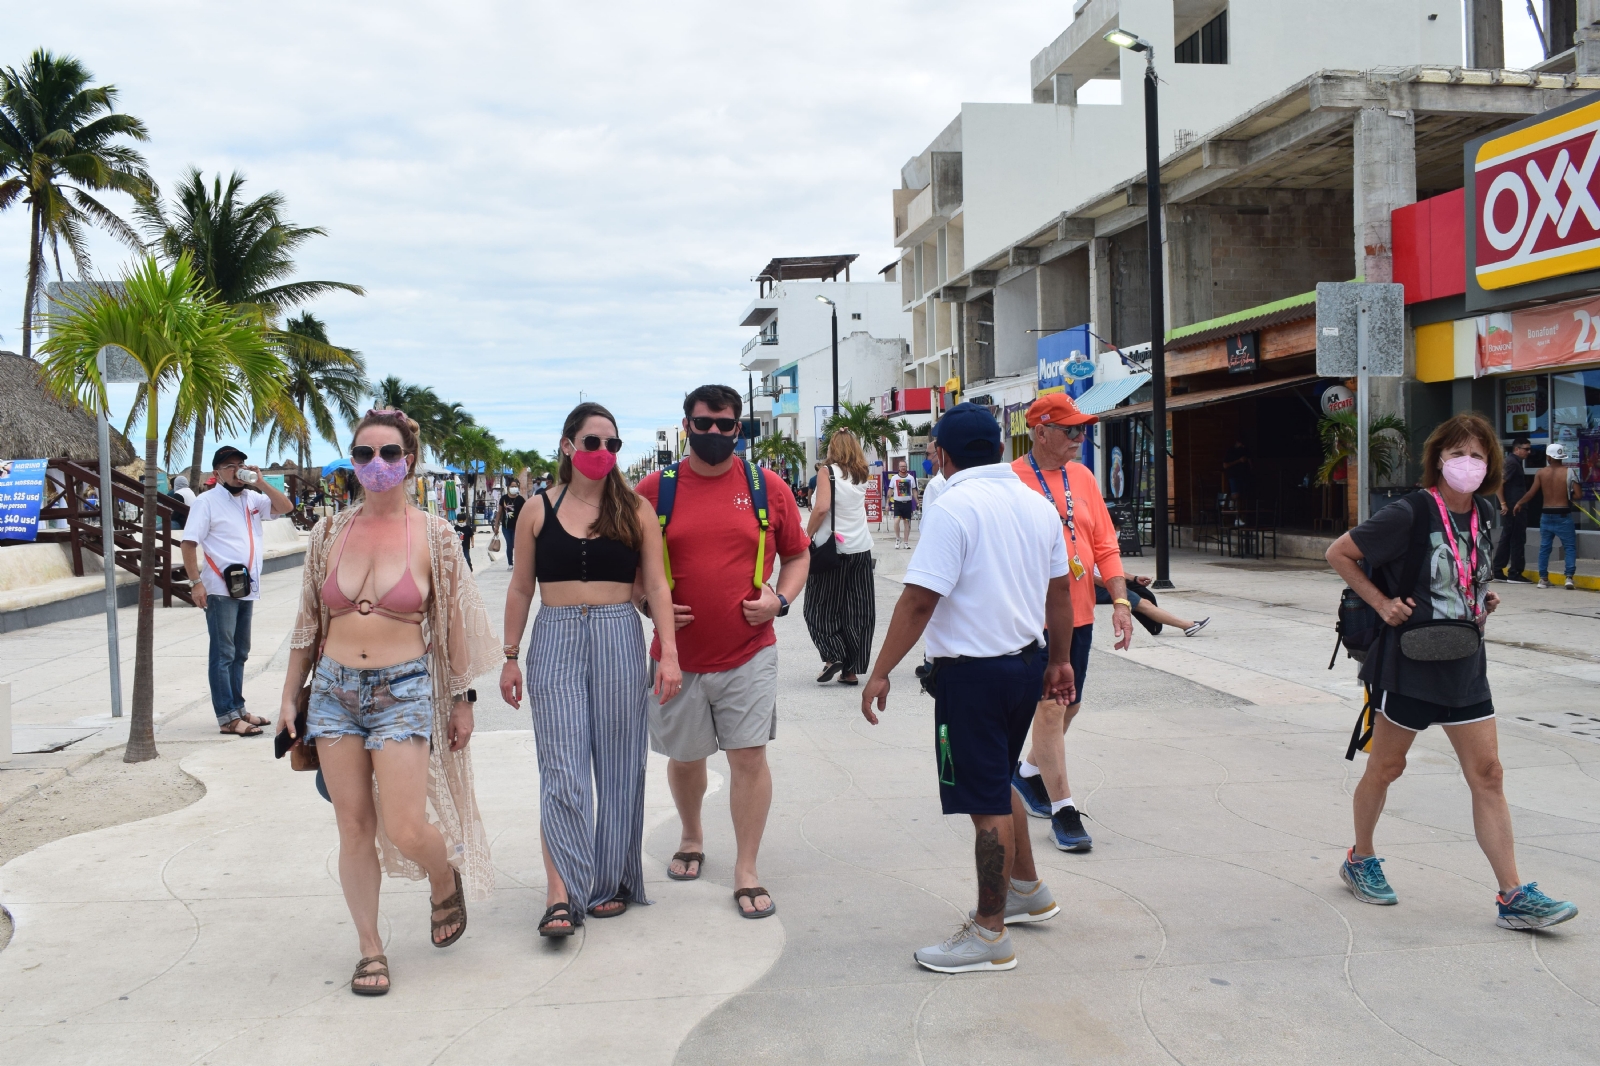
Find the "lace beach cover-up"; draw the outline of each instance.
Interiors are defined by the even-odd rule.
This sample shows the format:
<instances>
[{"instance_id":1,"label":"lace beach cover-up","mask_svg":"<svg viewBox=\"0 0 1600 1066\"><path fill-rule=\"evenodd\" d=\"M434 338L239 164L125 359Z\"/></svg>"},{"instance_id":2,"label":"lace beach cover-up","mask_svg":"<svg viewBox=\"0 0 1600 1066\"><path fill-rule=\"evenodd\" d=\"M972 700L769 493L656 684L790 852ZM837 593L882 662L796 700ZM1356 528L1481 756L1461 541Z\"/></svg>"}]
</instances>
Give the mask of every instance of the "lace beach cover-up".
<instances>
[{"instance_id":1,"label":"lace beach cover-up","mask_svg":"<svg viewBox=\"0 0 1600 1066\"><path fill-rule=\"evenodd\" d=\"M433 693L433 737L427 789L428 819L442 831L451 863L461 872L467 899L477 901L489 898L495 882L486 831L476 804L470 747L451 753L446 737L454 694L464 693L478 676L496 669L503 659L502 644L470 570L466 568L453 527L443 518L424 514L433 591L426 611L424 639L429 644ZM319 594L327 577L330 548L362 508L356 507L319 521L308 538L299 609L290 644L292 649L320 648L329 626L329 613ZM387 874L421 881L427 875L421 868L403 857L384 832L380 804L377 839L381 863Z\"/></svg>"}]
</instances>

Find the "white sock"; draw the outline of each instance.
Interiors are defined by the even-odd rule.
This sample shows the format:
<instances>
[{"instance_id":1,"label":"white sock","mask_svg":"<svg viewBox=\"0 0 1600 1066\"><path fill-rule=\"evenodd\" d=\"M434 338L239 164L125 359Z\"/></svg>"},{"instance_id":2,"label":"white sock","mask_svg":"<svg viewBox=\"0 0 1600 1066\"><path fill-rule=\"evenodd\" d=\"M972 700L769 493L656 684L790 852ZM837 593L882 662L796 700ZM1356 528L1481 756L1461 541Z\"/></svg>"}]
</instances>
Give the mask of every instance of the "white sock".
<instances>
[{"instance_id":1,"label":"white sock","mask_svg":"<svg viewBox=\"0 0 1600 1066\"><path fill-rule=\"evenodd\" d=\"M1057 801L1052 801L1051 808L1051 814L1056 813L1064 807L1075 806L1073 799L1070 796Z\"/></svg>"},{"instance_id":2,"label":"white sock","mask_svg":"<svg viewBox=\"0 0 1600 1066\"><path fill-rule=\"evenodd\" d=\"M1011 878L1011 887L1023 895L1030 895L1036 892L1041 883L1041 880L1027 881Z\"/></svg>"},{"instance_id":3,"label":"white sock","mask_svg":"<svg viewBox=\"0 0 1600 1066\"><path fill-rule=\"evenodd\" d=\"M1040 768L1025 759L1021 761L1019 771L1021 776L1026 777L1032 777L1039 776L1041 772Z\"/></svg>"}]
</instances>

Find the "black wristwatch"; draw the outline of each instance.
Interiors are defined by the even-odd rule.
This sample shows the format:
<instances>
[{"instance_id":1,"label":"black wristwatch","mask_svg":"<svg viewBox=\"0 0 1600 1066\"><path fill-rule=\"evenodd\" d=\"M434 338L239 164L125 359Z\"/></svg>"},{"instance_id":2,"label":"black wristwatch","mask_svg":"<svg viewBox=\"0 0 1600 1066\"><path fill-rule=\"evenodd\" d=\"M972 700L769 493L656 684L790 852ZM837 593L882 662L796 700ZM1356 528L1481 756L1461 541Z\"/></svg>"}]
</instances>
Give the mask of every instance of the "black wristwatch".
<instances>
[{"instance_id":1,"label":"black wristwatch","mask_svg":"<svg viewBox=\"0 0 1600 1066\"><path fill-rule=\"evenodd\" d=\"M778 613L778 617L783 617L788 614L790 606L789 601L780 593L776 593L781 605Z\"/></svg>"}]
</instances>

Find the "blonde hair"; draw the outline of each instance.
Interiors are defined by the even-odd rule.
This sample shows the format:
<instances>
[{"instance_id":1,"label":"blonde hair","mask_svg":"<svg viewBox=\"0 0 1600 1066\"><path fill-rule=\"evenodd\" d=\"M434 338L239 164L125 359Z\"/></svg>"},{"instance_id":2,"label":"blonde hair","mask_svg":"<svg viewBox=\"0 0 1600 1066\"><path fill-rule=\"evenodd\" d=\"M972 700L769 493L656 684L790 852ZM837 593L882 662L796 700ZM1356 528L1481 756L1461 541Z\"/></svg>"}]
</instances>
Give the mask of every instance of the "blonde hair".
<instances>
[{"instance_id":1,"label":"blonde hair","mask_svg":"<svg viewBox=\"0 0 1600 1066\"><path fill-rule=\"evenodd\" d=\"M869 470L862 447L854 434L847 430L840 429L835 431L829 440L826 457L829 464L838 465L854 485L864 483L870 476Z\"/></svg>"}]
</instances>

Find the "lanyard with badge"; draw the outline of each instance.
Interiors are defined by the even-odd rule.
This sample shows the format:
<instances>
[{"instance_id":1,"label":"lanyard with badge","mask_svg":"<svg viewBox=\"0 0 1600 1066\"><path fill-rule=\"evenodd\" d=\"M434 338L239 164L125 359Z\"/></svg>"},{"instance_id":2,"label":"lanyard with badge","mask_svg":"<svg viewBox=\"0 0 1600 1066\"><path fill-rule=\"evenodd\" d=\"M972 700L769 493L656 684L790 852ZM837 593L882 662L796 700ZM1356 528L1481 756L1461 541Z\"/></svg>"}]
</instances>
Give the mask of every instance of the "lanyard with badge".
<instances>
[{"instance_id":1,"label":"lanyard with badge","mask_svg":"<svg viewBox=\"0 0 1600 1066\"><path fill-rule=\"evenodd\" d=\"M1067 529L1072 546L1072 553L1069 564L1074 579L1082 579L1087 570L1077 551L1073 499L1066 469L1063 465L1061 471L1065 501L1065 513L1061 514L1060 508L1057 508L1063 526ZM1030 452L1028 459L1041 487L1043 494L1052 507L1056 507L1054 496L1036 460Z\"/></svg>"},{"instance_id":2,"label":"lanyard with badge","mask_svg":"<svg viewBox=\"0 0 1600 1066\"><path fill-rule=\"evenodd\" d=\"M1449 513L1440 493L1435 489L1430 491L1438 507L1445 532L1444 538L1452 555L1464 604L1475 620L1480 619L1482 614L1474 592L1473 579L1478 567L1479 516L1477 506L1474 499L1469 526L1470 542L1468 560L1464 563L1458 544L1459 530Z\"/></svg>"}]
</instances>

